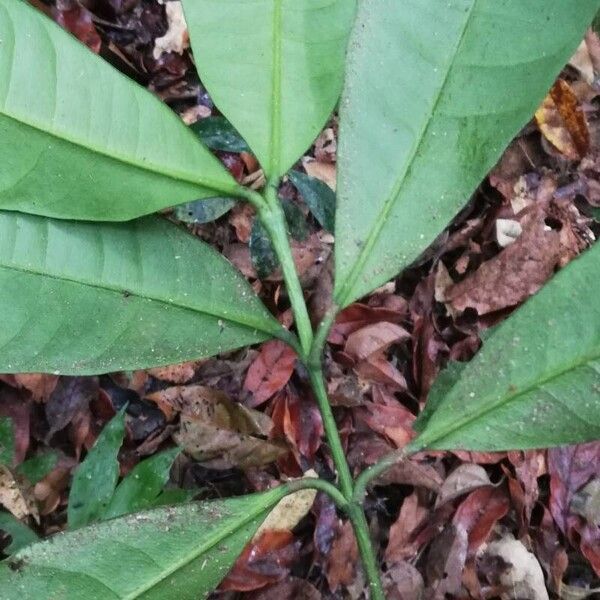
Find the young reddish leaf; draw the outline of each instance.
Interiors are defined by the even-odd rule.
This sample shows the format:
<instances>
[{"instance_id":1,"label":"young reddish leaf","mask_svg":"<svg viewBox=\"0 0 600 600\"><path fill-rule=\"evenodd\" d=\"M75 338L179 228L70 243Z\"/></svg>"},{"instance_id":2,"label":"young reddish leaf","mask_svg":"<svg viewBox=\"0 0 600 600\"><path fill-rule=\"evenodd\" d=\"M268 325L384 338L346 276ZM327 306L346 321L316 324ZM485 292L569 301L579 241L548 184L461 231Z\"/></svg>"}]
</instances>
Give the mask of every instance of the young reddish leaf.
<instances>
[{"instance_id":1,"label":"young reddish leaf","mask_svg":"<svg viewBox=\"0 0 600 600\"><path fill-rule=\"evenodd\" d=\"M248 592L282 580L288 575L292 566L298 560L299 545L290 531L276 530L278 531L268 530L261 533L258 538L249 543L238 558L232 569L219 588L224 591L233 591Z\"/></svg>"},{"instance_id":2,"label":"young reddish leaf","mask_svg":"<svg viewBox=\"0 0 600 600\"><path fill-rule=\"evenodd\" d=\"M251 407L255 407L263 403L283 388L289 380L293 372L297 356L293 349L279 340L272 340L262 345L259 354L248 370L243 387L253 393L253 399L247 404Z\"/></svg>"}]
</instances>

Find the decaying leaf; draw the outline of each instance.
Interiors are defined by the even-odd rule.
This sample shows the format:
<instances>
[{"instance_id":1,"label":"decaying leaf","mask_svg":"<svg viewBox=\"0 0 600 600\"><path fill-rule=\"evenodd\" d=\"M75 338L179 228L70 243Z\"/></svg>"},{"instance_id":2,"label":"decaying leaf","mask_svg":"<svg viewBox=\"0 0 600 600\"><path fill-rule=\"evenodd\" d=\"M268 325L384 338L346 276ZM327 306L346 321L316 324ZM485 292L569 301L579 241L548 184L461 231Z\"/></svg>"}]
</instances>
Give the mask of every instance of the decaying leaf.
<instances>
[{"instance_id":1,"label":"decaying leaf","mask_svg":"<svg viewBox=\"0 0 600 600\"><path fill-rule=\"evenodd\" d=\"M567 158L571 160L580 160L587 153L590 143L589 130L579 100L567 82L562 79L558 79L547 96L535 115L537 123L546 139L560 152Z\"/></svg>"},{"instance_id":2,"label":"decaying leaf","mask_svg":"<svg viewBox=\"0 0 600 600\"><path fill-rule=\"evenodd\" d=\"M293 349L279 340L272 340L262 345L259 354L248 370L244 384L245 389L253 393L253 398L249 405L255 407L263 403L283 388L289 380L295 367L297 356Z\"/></svg>"},{"instance_id":3,"label":"decaying leaf","mask_svg":"<svg viewBox=\"0 0 600 600\"><path fill-rule=\"evenodd\" d=\"M149 395L148 399L169 405L182 412L180 430L173 436L176 442L183 447L186 452L207 466L217 469L224 469L234 467L246 468L268 464L285 454L287 450L281 443L267 440L272 427L272 420L265 414L234 402L220 391L200 385L177 386Z\"/></svg>"},{"instance_id":4,"label":"decaying leaf","mask_svg":"<svg viewBox=\"0 0 600 600\"><path fill-rule=\"evenodd\" d=\"M493 560L497 563L499 559L503 564L498 573L498 583L504 587L506 591L502 595L503 599L527 598L529 600L549 600L549 596L545 585L543 572L535 556L526 549L522 542L507 535L502 539L489 544L481 557L486 560Z\"/></svg>"},{"instance_id":5,"label":"decaying leaf","mask_svg":"<svg viewBox=\"0 0 600 600\"><path fill-rule=\"evenodd\" d=\"M0 465L0 504L8 510L18 519L22 519L28 516L32 516L39 524L39 514L32 490L26 481L20 476L4 465Z\"/></svg>"},{"instance_id":6,"label":"decaying leaf","mask_svg":"<svg viewBox=\"0 0 600 600\"><path fill-rule=\"evenodd\" d=\"M458 466L446 479L442 485L440 492L436 501L436 508L478 488L492 485L488 475L484 468L479 465L470 463L465 463Z\"/></svg>"},{"instance_id":7,"label":"decaying leaf","mask_svg":"<svg viewBox=\"0 0 600 600\"><path fill-rule=\"evenodd\" d=\"M165 35L156 39L153 54L155 59L160 58L164 53L173 52L180 54L189 46L189 39L187 26L181 1L172 1L164 2L168 24L168 29Z\"/></svg>"}]
</instances>

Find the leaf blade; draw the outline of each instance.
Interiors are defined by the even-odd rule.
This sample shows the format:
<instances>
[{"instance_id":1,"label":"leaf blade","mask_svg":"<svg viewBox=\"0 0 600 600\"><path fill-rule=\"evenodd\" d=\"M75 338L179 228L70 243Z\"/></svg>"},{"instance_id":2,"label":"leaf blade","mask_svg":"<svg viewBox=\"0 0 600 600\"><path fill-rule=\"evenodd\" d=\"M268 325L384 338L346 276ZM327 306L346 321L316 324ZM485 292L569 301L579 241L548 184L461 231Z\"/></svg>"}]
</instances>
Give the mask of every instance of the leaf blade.
<instances>
[{"instance_id":1,"label":"leaf blade","mask_svg":"<svg viewBox=\"0 0 600 600\"><path fill-rule=\"evenodd\" d=\"M225 575L239 553L271 509L285 495L284 488L278 488L264 493L221 501L212 501L149 511L112 520L64 534L59 534L45 541L26 548L0 565L0 583L6 598L71 597L131 599L135 598L171 600L205 598Z\"/></svg>"},{"instance_id":2,"label":"leaf blade","mask_svg":"<svg viewBox=\"0 0 600 600\"><path fill-rule=\"evenodd\" d=\"M355 0L330 0L326 2L311 0L261 0L250 3L224 3L212 0L184 0L183 4L195 58L203 81L216 104L249 144L269 177L280 177L291 167L316 137L338 100L342 84L345 48L355 10Z\"/></svg>"},{"instance_id":3,"label":"leaf blade","mask_svg":"<svg viewBox=\"0 0 600 600\"><path fill-rule=\"evenodd\" d=\"M0 38L3 42L0 52L0 159L6 167L0 174L0 208L62 218L112 221L127 220L181 203L217 195L233 194L238 184L168 107L92 53L48 18L19 0L0 0Z\"/></svg>"},{"instance_id":4,"label":"leaf blade","mask_svg":"<svg viewBox=\"0 0 600 600\"><path fill-rule=\"evenodd\" d=\"M341 308L385 282L409 264L437 237L496 161L504 147L529 118L583 34L594 13L595 1L587 0L572 11L557 0L550 2L536 0L525 7L507 1L467 0L412 2L400 11L392 0L361 3L350 45L346 86L342 97L338 169L338 202L336 218L336 277L334 299ZM365 198L375 199L375 207L365 210ZM548 27L547 21L560 23L560 27ZM376 70L372 65L377 59L381 63Z\"/></svg>"},{"instance_id":5,"label":"leaf blade","mask_svg":"<svg viewBox=\"0 0 600 600\"><path fill-rule=\"evenodd\" d=\"M60 372L66 374L93 374L131 368L140 368L176 363L211 355L279 335L288 336L263 305L240 274L220 255L211 248L163 219L150 217L133 222L100 224L54 220L34 216L0 212L0 305L5 316L5 325L0 332L0 368L5 372Z\"/></svg>"},{"instance_id":6,"label":"leaf blade","mask_svg":"<svg viewBox=\"0 0 600 600\"><path fill-rule=\"evenodd\" d=\"M68 526L72 529L80 527L100 518L113 497L119 474L118 452L122 444L125 432L125 409L123 408L106 424L93 446L75 472L70 490L67 514Z\"/></svg>"},{"instance_id":7,"label":"leaf blade","mask_svg":"<svg viewBox=\"0 0 600 600\"><path fill-rule=\"evenodd\" d=\"M598 273L600 246L596 245L566 267L512 316L491 333L474 359L455 371L455 378L442 377L439 385L434 384L430 396L436 410L425 415L415 427L422 432L411 444L435 449L504 450L544 447L585 442L600 438L600 310L589 300L600 288Z\"/></svg>"}]
</instances>

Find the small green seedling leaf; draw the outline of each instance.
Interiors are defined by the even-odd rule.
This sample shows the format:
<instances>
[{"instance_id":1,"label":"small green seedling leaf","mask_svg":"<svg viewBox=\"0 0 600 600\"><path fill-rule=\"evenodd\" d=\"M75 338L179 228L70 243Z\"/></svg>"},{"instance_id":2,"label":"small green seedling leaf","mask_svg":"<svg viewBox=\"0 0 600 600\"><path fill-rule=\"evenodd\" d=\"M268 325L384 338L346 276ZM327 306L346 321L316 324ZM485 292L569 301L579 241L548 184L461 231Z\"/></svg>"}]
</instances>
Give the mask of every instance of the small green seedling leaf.
<instances>
[{"instance_id":1,"label":"small green seedling leaf","mask_svg":"<svg viewBox=\"0 0 600 600\"><path fill-rule=\"evenodd\" d=\"M125 426L125 412L122 408L105 426L90 451L75 472L69 496L67 516L69 529L73 529L81 527L101 518L113 495L119 474L118 453L124 438Z\"/></svg>"},{"instance_id":2,"label":"small green seedling leaf","mask_svg":"<svg viewBox=\"0 0 600 600\"><path fill-rule=\"evenodd\" d=\"M325 123L339 98L343 80L345 50L355 11L355 0L331 0L324 3L313 0L256 0L252 2L223 2L219 0L184 0L183 4L195 60L203 82L218 107L248 143L269 177L282 176L312 143Z\"/></svg>"},{"instance_id":3,"label":"small green seedling leaf","mask_svg":"<svg viewBox=\"0 0 600 600\"><path fill-rule=\"evenodd\" d=\"M8 417L0 417L0 464L8 466L12 466L14 458L15 447L14 446L14 436L13 421Z\"/></svg>"},{"instance_id":4,"label":"small green seedling leaf","mask_svg":"<svg viewBox=\"0 0 600 600\"><path fill-rule=\"evenodd\" d=\"M8 512L0 511L0 530L11 536L11 542L4 550L4 554L11 555L28 545L38 541L38 537L36 533Z\"/></svg>"},{"instance_id":5,"label":"small green seedling leaf","mask_svg":"<svg viewBox=\"0 0 600 600\"><path fill-rule=\"evenodd\" d=\"M0 564L0 585L3 600L36 600L40 598L85 598L121 600L139 598L158 600L199 600L207 597L218 585L271 509L285 495L282 487L264 493L224 500L187 504L182 506L163 508L110 520L73 531L56 535L45 541L26 547Z\"/></svg>"},{"instance_id":6,"label":"small green seedling leaf","mask_svg":"<svg viewBox=\"0 0 600 600\"><path fill-rule=\"evenodd\" d=\"M499 158L508 143L526 123L581 40L598 7L598 0L529 0L525 3L506 0L407 0L400 9L398 0L359 2L358 14L348 52L345 89L340 104L334 302L342 308L391 279L430 245L466 201Z\"/></svg>"},{"instance_id":7,"label":"small green seedling leaf","mask_svg":"<svg viewBox=\"0 0 600 600\"><path fill-rule=\"evenodd\" d=\"M245 141L237 131L225 117L219 116L203 118L190 126L206 146L214 150L236 153L246 152L250 152L250 149Z\"/></svg>"},{"instance_id":8,"label":"small green seedling leaf","mask_svg":"<svg viewBox=\"0 0 600 600\"><path fill-rule=\"evenodd\" d=\"M234 201L228 198L220 198L216 197L203 200L198 200L193 202L180 205L175 208L174 213L177 219L185 223L192 224L201 224L214 221L225 214L235 205Z\"/></svg>"},{"instance_id":9,"label":"small green seedling leaf","mask_svg":"<svg viewBox=\"0 0 600 600\"><path fill-rule=\"evenodd\" d=\"M454 366L439 377L431 390L425 411L414 425L421 435L411 444L412 448L480 450L487 451L538 448L580 443L600 438L600 305L592 300L600 295L600 245L597 244L558 273L544 288L528 301L512 316L494 329L484 342L482 348L469 363Z\"/></svg>"},{"instance_id":10,"label":"small green seedling leaf","mask_svg":"<svg viewBox=\"0 0 600 600\"><path fill-rule=\"evenodd\" d=\"M111 500L101 518L107 519L138 511L147 509L154 506L169 478L169 473L174 460L180 452L180 448L173 448L141 461L118 485Z\"/></svg>"},{"instance_id":11,"label":"small green seedling leaf","mask_svg":"<svg viewBox=\"0 0 600 600\"><path fill-rule=\"evenodd\" d=\"M334 232L336 198L335 193L329 186L319 179L298 171L293 170L288 173L288 177L301 195L309 209L315 218L324 229L330 232Z\"/></svg>"},{"instance_id":12,"label":"small green seedling leaf","mask_svg":"<svg viewBox=\"0 0 600 600\"><path fill-rule=\"evenodd\" d=\"M58 454L53 451L49 451L31 458L27 460L17 467L16 471L26 477L27 481L33 485L34 485L40 481L56 466L58 459Z\"/></svg>"},{"instance_id":13,"label":"small green seedling leaf","mask_svg":"<svg viewBox=\"0 0 600 600\"><path fill-rule=\"evenodd\" d=\"M163 208L202 198L234 194L238 185L224 167L168 107L152 94L124 76L44 15L21 0L0 0L0 129L2 136L0 147L0 208L61 218L108 221L127 220L151 213Z\"/></svg>"},{"instance_id":14,"label":"small green seedling leaf","mask_svg":"<svg viewBox=\"0 0 600 600\"><path fill-rule=\"evenodd\" d=\"M289 335L268 311L239 272L225 259L209 246L182 229L160 218L150 217L127 223L90 223L61 221L16 213L0 212L0 310L4 324L0 329L0 372L58 372L62 374L83 375L172 364L212 355L281 335Z\"/></svg>"}]
</instances>

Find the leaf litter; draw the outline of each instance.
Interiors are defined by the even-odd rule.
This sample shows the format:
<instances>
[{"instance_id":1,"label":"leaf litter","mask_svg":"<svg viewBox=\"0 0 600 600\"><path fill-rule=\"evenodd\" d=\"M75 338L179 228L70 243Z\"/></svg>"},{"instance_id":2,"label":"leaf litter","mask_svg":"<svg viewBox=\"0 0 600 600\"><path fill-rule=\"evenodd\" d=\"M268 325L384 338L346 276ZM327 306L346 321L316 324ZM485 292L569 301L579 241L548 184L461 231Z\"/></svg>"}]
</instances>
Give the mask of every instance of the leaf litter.
<instances>
[{"instance_id":1,"label":"leaf litter","mask_svg":"<svg viewBox=\"0 0 600 600\"><path fill-rule=\"evenodd\" d=\"M351 467L355 473L413 438L412 422L425 405L431 384L448 360L468 361L480 347L485 330L497 324L596 239L600 229L592 210L600 206L600 39L591 29L528 125L516 137L463 212L413 266L388 285L342 310L329 334L324 366L330 394ZM268 342L259 347L193 363L95 378L71 378L36 374L0 375L0 416L10 419L14 450L2 466L0 498L5 509L43 536L64 529L72 474L116 412L126 406L126 435L118 457L121 478L143 458L179 444L184 450L171 469L170 485L209 498L267 489L291 478L313 473L332 479L333 468L306 375L293 352L279 342ZM600 537L598 526L600 477L599 442L573 447L521 453L422 452L375 480L365 509L379 553L388 598L584 598L600 585ZM162 99L204 139L237 180L258 190L265 176L244 142L217 111L194 68L178 3L149 0L98 0L82 3L60 0L39 6L91 48ZM271 522L247 547L221 588L234 598L363 598L366 594L353 535L327 496L311 493L291 496ZM331 293L332 204L336 173L337 119L335 114L279 191L293 220L305 227L293 244L294 256L315 321ZM288 327L292 325L289 301L278 269L261 269L262 249L250 243L257 218L250 206L220 204L202 213L192 206L166 215L224 253L244 273L270 310ZM24 480L18 469L25 461L54 450L56 461L36 484ZM7 552L10 533L0 546Z\"/></svg>"}]
</instances>

